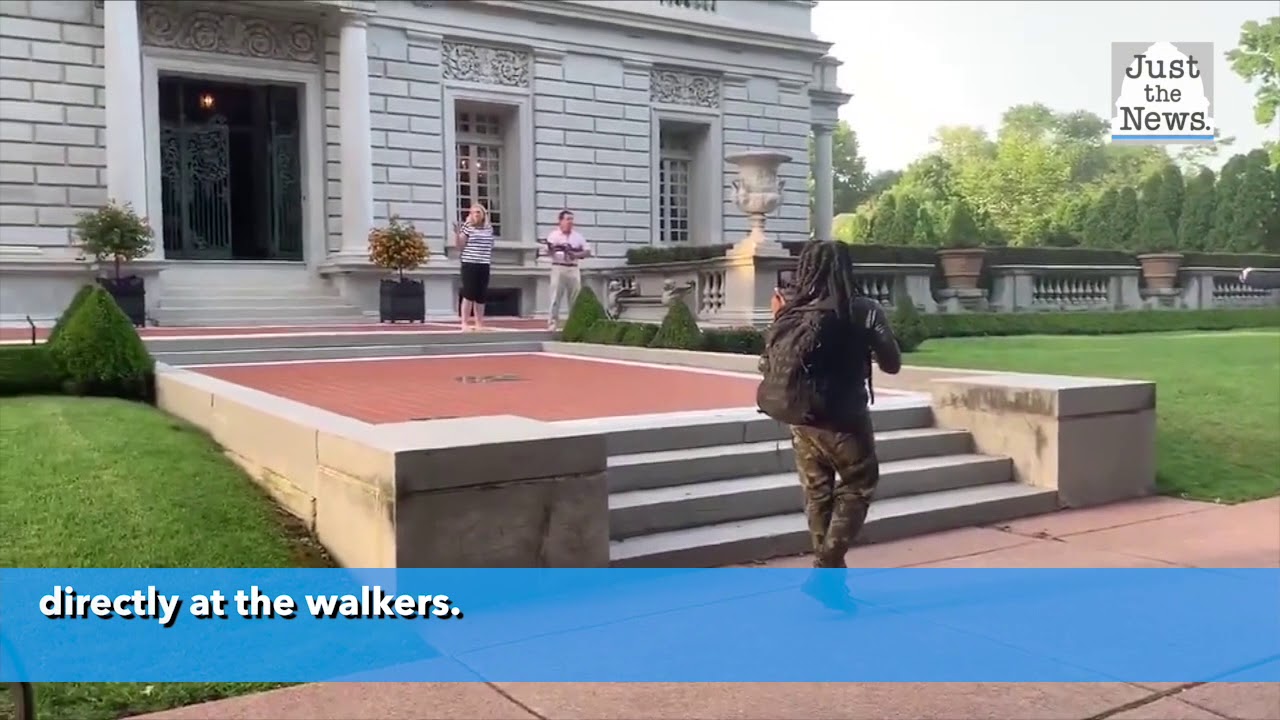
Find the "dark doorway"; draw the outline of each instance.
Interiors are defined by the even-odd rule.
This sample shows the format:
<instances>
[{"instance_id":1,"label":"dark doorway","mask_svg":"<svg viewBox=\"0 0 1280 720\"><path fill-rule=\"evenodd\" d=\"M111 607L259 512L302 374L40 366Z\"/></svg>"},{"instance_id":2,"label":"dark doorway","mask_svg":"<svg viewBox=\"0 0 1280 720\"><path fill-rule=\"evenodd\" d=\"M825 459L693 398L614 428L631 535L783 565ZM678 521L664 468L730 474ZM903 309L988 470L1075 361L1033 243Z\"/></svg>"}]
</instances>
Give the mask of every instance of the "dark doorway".
<instances>
[{"instance_id":1,"label":"dark doorway","mask_svg":"<svg viewBox=\"0 0 1280 720\"><path fill-rule=\"evenodd\" d=\"M163 226L166 257L180 259L237 260L302 260L300 93L296 86L234 83L165 75L159 81Z\"/></svg>"},{"instance_id":2,"label":"dark doorway","mask_svg":"<svg viewBox=\"0 0 1280 720\"><path fill-rule=\"evenodd\" d=\"M521 317L521 300L522 294L520 288L488 288L486 302L484 309L485 317ZM460 311L461 296L459 292L455 309Z\"/></svg>"}]
</instances>

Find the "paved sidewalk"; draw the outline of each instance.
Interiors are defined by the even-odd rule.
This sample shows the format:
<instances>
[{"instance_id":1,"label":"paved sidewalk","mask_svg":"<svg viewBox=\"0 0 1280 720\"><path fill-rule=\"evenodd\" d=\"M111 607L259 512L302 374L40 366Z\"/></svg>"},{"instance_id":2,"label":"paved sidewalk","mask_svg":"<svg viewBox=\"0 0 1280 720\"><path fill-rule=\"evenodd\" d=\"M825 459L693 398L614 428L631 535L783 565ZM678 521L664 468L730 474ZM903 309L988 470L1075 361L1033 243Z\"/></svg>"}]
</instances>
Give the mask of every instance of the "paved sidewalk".
<instances>
[{"instance_id":1,"label":"paved sidewalk","mask_svg":"<svg viewBox=\"0 0 1280 720\"><path fill-rule=\"evenodd\" d=\"M1280 684L872 684L850 683L800 684L362 684L306 685L144 716L149 720L522 720L539 719L698 720L706 719L849 720L1273 720L1280 719ZM1062 512L987 528L972 528L854 549L848 558L852 567L1280 567L1280 498L1228 507L1163 498L1151 498L1091 510ZM807 566L806 557L771 561L770 567Z\"/></svg>"}]
</instances>

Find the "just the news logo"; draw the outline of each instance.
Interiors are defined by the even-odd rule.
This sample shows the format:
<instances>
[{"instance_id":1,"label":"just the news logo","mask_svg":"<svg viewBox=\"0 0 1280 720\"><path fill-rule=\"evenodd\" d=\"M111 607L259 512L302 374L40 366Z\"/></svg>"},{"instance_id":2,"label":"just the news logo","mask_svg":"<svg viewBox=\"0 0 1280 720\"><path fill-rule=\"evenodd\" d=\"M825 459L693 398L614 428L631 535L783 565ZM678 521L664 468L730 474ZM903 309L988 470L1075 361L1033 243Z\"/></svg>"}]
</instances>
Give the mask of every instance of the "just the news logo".
<instances>
[{"instance_id":1,"label":"just the news logo","mask_svg":"<svg viewBox=\"0 0 1280 720\"><path fill-rule=\"evenodd\" d=\"M1216 137L1216 126L1213 117L1213 44L1208 42L1161 42L1112 42L1112 70L1111 93L1113 108L1111 119L1111 141L1129 144L1212 144Z\"/></svg>"}]
</instances>

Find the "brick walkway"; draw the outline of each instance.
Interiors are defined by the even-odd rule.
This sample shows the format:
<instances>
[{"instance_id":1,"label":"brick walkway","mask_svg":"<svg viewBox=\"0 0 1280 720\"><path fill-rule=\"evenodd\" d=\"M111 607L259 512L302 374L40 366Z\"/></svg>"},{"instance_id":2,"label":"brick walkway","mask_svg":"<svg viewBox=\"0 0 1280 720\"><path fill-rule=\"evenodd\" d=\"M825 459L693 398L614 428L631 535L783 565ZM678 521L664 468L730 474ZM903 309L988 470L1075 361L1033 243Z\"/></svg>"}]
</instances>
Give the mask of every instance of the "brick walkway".
<instances>
[{"instance_id":1,"label":"brick walkway","mask_svg":"<svg viewBox=\"0 0 1280 720\"><path fill-rule=\"evenodd\" d=\"M248 365L192 368L198 372L370 423L390 423L421 419L513 415L552 421L754 406L757 380L668 368L631 365L537 354L510 354L266 365Z\"/></svg>"},{"instance_id":2,"label":"brick walkway","mask_svg":"<svg viewBox=\"0 0 1280 720\"><path fill-rule=\"evenodd\" d=\"M721 717L742 720L960 720L1275 720L1280 717L1280 684L872 684L850 683L810 684L308 684L306 685L145 716L150 720L318 720L535 719L702 720ZM1129 567L1166 566L1227 567L1280 567L1280 498L1230 508L1158 497L1091 510L1066 512L1018 521L1002 527L966 529L851 550L850 565L890 567ZM773 565L805 564L805 558L791 558Z\"/></svg>"}]
</instances>

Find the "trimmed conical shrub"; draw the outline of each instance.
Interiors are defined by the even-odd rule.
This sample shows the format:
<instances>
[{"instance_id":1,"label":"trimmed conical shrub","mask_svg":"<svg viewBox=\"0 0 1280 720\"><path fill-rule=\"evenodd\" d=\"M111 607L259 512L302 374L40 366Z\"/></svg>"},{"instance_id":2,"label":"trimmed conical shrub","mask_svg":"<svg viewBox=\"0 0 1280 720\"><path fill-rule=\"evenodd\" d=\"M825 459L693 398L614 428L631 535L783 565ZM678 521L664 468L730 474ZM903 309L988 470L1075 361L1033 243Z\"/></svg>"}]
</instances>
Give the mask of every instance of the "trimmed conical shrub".
<instances>
[{"instance_id":1,"label":"trimmed conical shrub","mask_svg":"<svg viewBox=\"0 0 1280 720\"><path fill-rule=\"evenodd\" d=\"M60 334L70 316L74 314L93 290L97 286L90 284L85 284L76 293L68 305L57 319L46 341L52 345Z\"/></svg>"},{"instance_id":2,"label":"trimmed conical shrub","mask_svg":"<svg viewBox=\"0 0 1280 720\"><path fill-rule=\"evenodd\" d=\"M677 300L671 304L657 332L649 346L655 348L691 350L701 350L704 338L691 311L686 303Z\"/></svg>"},{"instance_id":3,"label":"trimmed conical shrub","mask_svg":"<svg viewBox=\"0 0 1280 720\"><path fill-rule=\"evenodd\" d=\"M56 344L51 349L67 379L67 391L73 394L110 396L149 401L153 395L154 361L132 324L105 289L95 286L67 321Z\"/></svg>"},{"instance_id":4,"label":"trimmed conical shrub","mask_svg":"<svg viewBox=\"0 0 1280 720\"><path fill-rule=\"evenodd\" d=\"M608 319L607 312L594 292L588 287L582 287L574 302L561 334L561 339L566 342L584 342L588 332L592 325L599 321Z\"/></svg>"}]
</instances>

